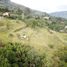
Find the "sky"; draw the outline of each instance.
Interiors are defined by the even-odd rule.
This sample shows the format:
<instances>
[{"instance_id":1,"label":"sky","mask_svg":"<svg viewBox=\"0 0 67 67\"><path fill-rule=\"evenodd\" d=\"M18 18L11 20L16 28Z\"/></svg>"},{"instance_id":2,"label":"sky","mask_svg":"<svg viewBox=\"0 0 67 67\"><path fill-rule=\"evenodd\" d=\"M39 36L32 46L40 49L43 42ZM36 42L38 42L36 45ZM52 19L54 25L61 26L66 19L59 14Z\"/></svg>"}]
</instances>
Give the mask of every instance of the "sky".
<instances>
[{"instance_id":1,"label":"sky","mask_svg":"<svg viewBox=\"0 0 67 67\"><path fill-rule=\"evenodd\" d=\"M67 0L10 0L12 1L19 4L23 5L32 9L33 9L45 12L50 13L54 12L58 11L56 12L61 11L67 11Z\"/></svg>"}]
</instances>

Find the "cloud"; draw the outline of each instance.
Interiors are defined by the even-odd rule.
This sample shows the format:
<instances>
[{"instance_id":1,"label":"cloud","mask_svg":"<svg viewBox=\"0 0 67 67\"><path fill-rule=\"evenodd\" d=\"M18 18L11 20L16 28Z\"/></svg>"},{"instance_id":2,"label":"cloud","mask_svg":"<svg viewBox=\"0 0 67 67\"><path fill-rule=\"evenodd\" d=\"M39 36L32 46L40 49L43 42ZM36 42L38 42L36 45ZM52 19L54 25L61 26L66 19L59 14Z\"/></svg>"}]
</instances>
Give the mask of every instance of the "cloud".
<instances>
[{"instance_id":1,"label":"cloud","mask_svg":"<svg viewBox=\"0 0 67 67\"><path fill-rule=\"evenodd\" d=\"M62 5L57 8L61 11L67 11L67 5Z\"/></svg>"},{"instance_id":2,"label":"cloud","mask_svg":"<svg viewBox=\"0 0 67 67\"><path fill-rule=\"evenodd\" d=\"M67 5L67 1L65 0L10 0L12 1L23 5L31 8L34 9L47 12L52 12L56 11L65 10L65 9ZM64 7L64 5L65 5L65 6ZM62 10L62 8L63 8L63 9Z\"/></svg>"}]
</instances>

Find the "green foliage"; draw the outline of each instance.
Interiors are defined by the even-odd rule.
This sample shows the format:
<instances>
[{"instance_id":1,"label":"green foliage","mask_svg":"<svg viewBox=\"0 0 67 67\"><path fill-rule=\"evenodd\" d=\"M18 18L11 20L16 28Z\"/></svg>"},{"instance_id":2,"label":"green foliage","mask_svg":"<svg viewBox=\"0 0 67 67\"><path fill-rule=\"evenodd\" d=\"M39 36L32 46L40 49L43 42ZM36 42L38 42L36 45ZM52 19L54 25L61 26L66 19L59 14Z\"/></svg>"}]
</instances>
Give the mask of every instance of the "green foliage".
<instances>
[{"instance_id":1,"label":"green foliage","mask_svg":"<svg viewBox=\"0 0 67 67\"><path fill-rule=\"evenodd\" d=\"M64 67L67 66L67 46L65 46L63 50L62 48L62 52L59 53L61 53L59 57L60 57L61 62L61 64L62 62Z\"/></svg>"},{"instance_id":2,"label":"green foliage","mask_svg":"<svg viewBox=\"0 0 67 67\"><path fill-rule=\"evenodd\" d=\"M34 28L39 27L43 28L48 27L48 28L53 30L56 31L60 32L62 29L65 33L67 30L64 29L67 24L66 23L67 21L66 20L62 21L60 18L60 20L56 18L55 17L53 21L52 19L46 20L42 18L41 19L39 18L35 19L37 18L33 18L29 17L23 20L26 20L24 21L28 27L30 27Z\"/></svg>"},{"instance_id":3,"label":"green foliage","mask_svg":"<svg viewBox=\"0 0 67 67\"><path fill-rule=\"evenodd\" d=\"M45 27L46 25L45 21L41 19L40 19L28 18L30 19L25 19L25 22L28 28L29 27L35 28L38 27Z\"/></svg>"},{"instance_id":4,"label":"green foliage","mask_svg":"<svg viewBox=\"0 0 67 67\"><path fill-rule=\"evenodd\" d=\"M5 8L6 7L2 8L0 6L0 12L9 12L10 11L7 7Z\"/></svg>"},{"instance_id":5,"label":"green foliage","mask_svg":"<svg viewBox=\"0 0 67 67\"><path fill-rule=\"evenodd\" d=\"M66 49L67 47L61 49L62 46L62 43L59 42L63 42L59 39L62 38L63 41L63 39L61 36L60 38L58 37L56 38L56 35L54 33L52 34L49 33L49 31L47 31L47 29L43 30L43 29L44 29L45 25L46 27L49 26L54 26L50 29L57 30L57 28L55 28L56 26L54 25L58 25L58 30L60 27L61 26L63 26L59 24L61 23L52 22L54 23L49 23L48 20L39 19L39 18L37 19L33 18L25 19L24 23L25 22L26 23L25 27L22 27L23 24L20 24L20 21L8 19L5 18L5 19L1 21L1 26L5 25L7 29L8 30L9 30L9 32L7 31L5 32L9 33L9 34L10 37L5 37L6 36L8 36L8 33L7 35L5 33L1 34L3 36L0 36L1 39L4 40L8 40L8 38L9 38L10 42L11 41L10 39L11 36L12 38L15 34L17 30L17 32L19 31L20 35L21 34L20 30L23 30L23 28L27 28L26 25L29 27L34 28L39 27L43 31L38 32L39 34L39 36L37 35L33 32L36 37L34 37L34 40L36 39L36 41L34 41L32 40L33 38L32 36L31 38L32 43L35 42L36 42L36 43L33 44L36 45L37 45L37 40L38 40L38 44L41 42L42 42L44 43L41 44L45 44L47 45L47 47L43 47L43 45L42 46L41 48L41 45L36 46L36 48L29 46L28 47L25 43L24 45L19 43L12 43L4 44L3 45L4 41L2 42L1 40L0 45L0 66L3 67L33 67L31 66L38 67L67 67L67 49ZM58 34L57 32L57 35L59 36L63 34L60 33ZM45 42L43 42L45 39L46 39L47 43ZM16 29L15 31L13 32L12 33L13 29ZM17 29L16 28L16 25L14 24L17 24ZM65 36L64 36L65 38L67 37ZM41 54L42 51L43 54ZM64 34L66 35L65 32ZM60 43L55 43L58 42ZM29 45L31 45L34 46L31 44ZM40 27L44 27L42 28ZM25 31L27 31L26 29ZM41 41L39 40L43 40ZM58 47L59 45L60 47ZM57 48L61 48L59 49ZM5 24L2 24L3 23ZM29 33L29 30L28 31ZM61 41L58 41L59 40ZM39 52L40 51L40 54Z\"/></svg>"},{"instance_id":6,"label":"green foliage","mask_svg":"<svg viewBox=\"0 0 67 67\"><path fill-rule=\"evenodd\" d=\"M21 15L23 12L19 7L16 12L18 15Z\"/></svg>"},{"instance_id":7,"label":"green foliage","mask_svg":"<svg viewBox=\"0 0 67 67\"><path fill-rule=\"evenodd\" d=\"M50 67L66 67L67 65L67 47L61 48L63 49L58 49L58 52L57 50L51 58L50 58L48 54L47 53L47 52L40 55L33 47L25 45L21 45L20 43L10 43L12 42L9 43L6 45L2 47L0 47L0 66L3 67L33 67L31 66L38 67L47 67L45 66ZM51 48L53 48L52 45Z\"/></svg>"},{"instance_id":8,"label":"green foliage","mask_svg":"<svg viewBox=\"0 0 67 67\"><path fill-rule=\"evenodd\" d=\"M60 48L56 53L55 51L55 55L58 56L59 60L59 67L66 67L67 65L67 44L64 48Z\"/></svg>"},{"instance_id":9,"label":"green foliage","mask_svg":"<svg viewBox=\"0 0 67 67\"><path fill-rule=\"evenodd\" d=\"M0 48L0 66L3 67L31 67L29 66L33 67L31 66L40 67L41 67L43 62L42 63L43 57L39 55L35 49L29 46L22 45L18 43L13 43L15 44L11 43L9 43L4 47Z\"/></svg>"},{"instance_id":10,"label":"green foliage","mask_svg":"<svg viewBox=\"0 0 67 67\"><path fill-rule=\"evenodd\" d=\"M62 30L63 28L64 30L64 24L62 24L58 22L59 23L55 22L50 23L52 24L48 24L48 27L53 30L58 31Z\"/></svg>"}]
</instances>

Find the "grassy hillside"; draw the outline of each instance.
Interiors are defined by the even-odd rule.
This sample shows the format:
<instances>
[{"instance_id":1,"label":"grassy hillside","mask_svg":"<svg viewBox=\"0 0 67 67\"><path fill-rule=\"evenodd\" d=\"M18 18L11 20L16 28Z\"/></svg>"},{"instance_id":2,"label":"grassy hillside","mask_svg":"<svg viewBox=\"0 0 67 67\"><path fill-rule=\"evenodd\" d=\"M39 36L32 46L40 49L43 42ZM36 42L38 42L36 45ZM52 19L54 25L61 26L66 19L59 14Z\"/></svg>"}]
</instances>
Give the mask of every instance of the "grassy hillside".
<instances>
[{"instance_id":1,"label":"grassy hillside","mask_svg":"<svg viewBox=\"0 0 67 67\"><path fill-rule=\"evenodd\" d=\"M49 44L49 43L53 43L53 42L55 43L55 42L53 41L55 37L55 39L58 39L59 43L61 43L62 40L64 42L65 40L63 36L66 36L66 33L59 33L59 32L56 32L48 28L45 24L45 28L39 28L39 27L32 28L33 27L27 26L25 22L20 20L8 19L8 18L6 19L6 18L4 18L0 20L0 32L1 32L0 34L2 33L3 34L7 35L11 33L12 34L16 35L16 34L20 34L20 35L26 34L28 36L33 39L30 39L31 41L36 41L37 42L36 40L41 40L41 39L44 39L42 41L44 42L45 41L46 43L43 44ZM14 38L16 37L19 40L17 37L17 36L15 36ZM40 41L37 41L41 43ZM34 39L34 40L31 40ZM53 40L50 39L53 39ZM38 38L38 37L40 37ZM48 37L50 37L48 38ZM37 39L35 40L35 39ZM40 38L41 38L41 39ZM44 41L43 41L44 40ZM46 40L46 41L45 41ZM52 42L51 42L52 41ZM57 42L56 43L57 43Z\"/></svg>"},{"instance_id":2,"label":"grassy hillside","mask_svg":"<svg viewBox=\"0 0 67 67\"><path fill-rule=\"evenodd\" d=\"M46 13L34 10L32 10L24 6L19 5L12 2L9 1L11 0L1 0L0 3L0 67L67 67L67 20L66 20L62 18L52 17L47 14ZM7 12L11 15L7 16L2 16L4 12ZM23 12L23 16L22 14Z\"/></svg>"},{"instance_id":3,"label":"grassy hillside","mask_svg":"<svg viewBox=\"0 0 67 67\"><path fill-rule=\"evenodd\" d=\"M63 50L67 51L66 48L67 50L66 45L67 47L67 34L65 33L60 33L52 30L46 26L44 27L46 28L41 27L37 27L33 28L31 26L27 26L27 23L24 21L11 19L5 18L1 19L0 20L0 46L2 46L2 43L6 44L10 42L11 43L20 43L22 44L20 45L25 45L35 48L32 50L36 50L37 53L42 57L43 54L44 58L43 60L42 58L43 64L44 65L43 67L44 67L48 66L46 67L65 67L67 66L67 62L65 61L67 58L63 56L67 56L66 55L66 52L65 55L62 53L64 53ZM65 60L60 59L61 57L65 58ZM35 67L42 67L41 65L37 66ZM12 48L8 46L9 48L9 49L13 49ZM18 50L19 48L16 46L16 47ZM4 48L5 51L5 48L3 47L1 48ZM25 38L23 37L24 35L25 37ZM13 46L14 48L15 46L15 45ZM6 49L7 50L8 50L8 48ZM31 62L33 63L32 60ZM60 53L60 57L59 55ZM37 62L36 64L38 64ZM4 65L3 67L5 67ZM20 67L19 65L18 67ZM24 65L23 67L25 67ZM18 45L19 46L20 44ZM25 63L26 65L26 62ZM54 65L56 66L53 66Z\"/></svg>"}]
</instances>

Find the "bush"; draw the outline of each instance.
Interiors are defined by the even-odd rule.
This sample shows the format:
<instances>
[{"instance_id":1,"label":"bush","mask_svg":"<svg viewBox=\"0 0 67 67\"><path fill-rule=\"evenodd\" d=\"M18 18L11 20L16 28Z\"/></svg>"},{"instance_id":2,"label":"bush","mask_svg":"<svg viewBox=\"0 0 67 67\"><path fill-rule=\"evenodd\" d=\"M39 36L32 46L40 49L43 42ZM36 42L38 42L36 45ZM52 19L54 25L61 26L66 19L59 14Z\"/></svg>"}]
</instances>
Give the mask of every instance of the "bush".
<instances>
[{"instance_id":1,"label":"bush","mask_svg":"<svg viewBox=\"0 0 67 67\"><path fill-rule=\"evenodd\" d=\"M44 20L40 19L37 19L32 18L28 19L24 19L26 20L24 21L28 27L36 28L37 27L43 27L41 28L45 27L46 24Z\"/></svg>"},{"instance_id":2,"label":"bush","mask_svg":"<svg viewBox=\"0 0 67 67\"><path fill-rule=\"evenodd\" d=\"M57 50L59 51L55 52L55 56L57 56L59 60L59 67L67 67L67 46L63 47L65 48L61 48Z\"/></svg>"},{"instance_id":3,"label":"bush","mask_svg":"<svg viewBox=\"0 0 67 67\"><path fill-rule=\"evenodd\" d=\"M9 44L4 47L0 48L0 66L3 67L33 67L31 66L38 67L42 67L42 62L43 64L42 59L43 61L43 56L40 56L37 51L33 48L29 46L18 44L20 43L13 43L15 44L11 43L7 43Z\"/></svg>"}]
</instances>

